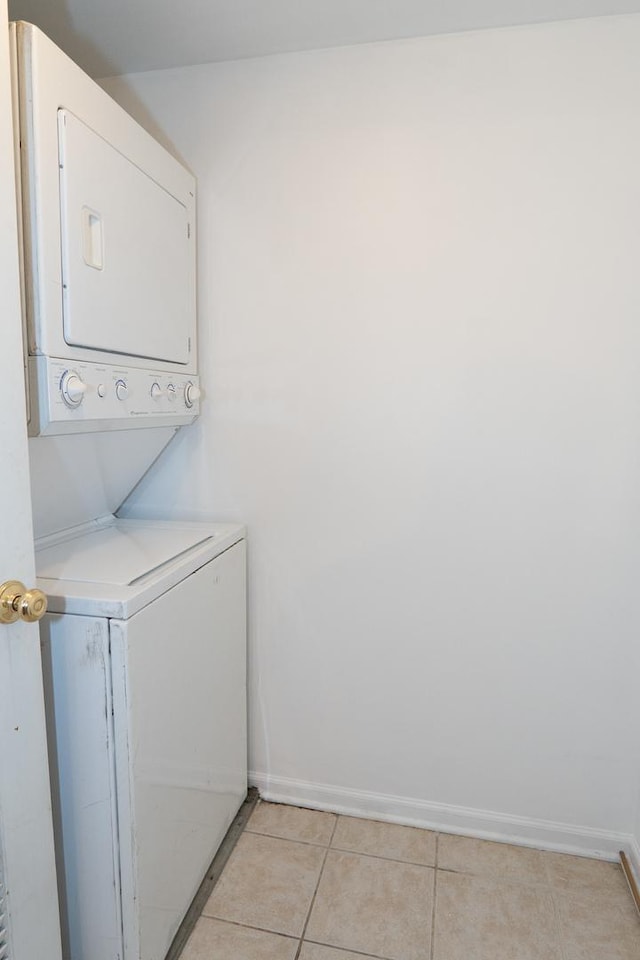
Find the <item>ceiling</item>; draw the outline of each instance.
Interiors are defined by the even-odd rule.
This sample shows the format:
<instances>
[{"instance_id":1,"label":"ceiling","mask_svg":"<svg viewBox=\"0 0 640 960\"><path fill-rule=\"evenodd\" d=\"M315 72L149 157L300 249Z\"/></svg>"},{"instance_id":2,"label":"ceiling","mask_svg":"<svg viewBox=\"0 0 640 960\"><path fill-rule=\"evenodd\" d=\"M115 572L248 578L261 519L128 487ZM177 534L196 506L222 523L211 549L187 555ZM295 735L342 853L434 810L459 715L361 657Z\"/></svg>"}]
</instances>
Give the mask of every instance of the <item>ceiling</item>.
<instances>
[{"instance_id":1,"label":"ceiling","mask_svg":"<svg viewBox=\"0 0 640 960\"><path fill-rule=\"evenodd\" d=\"M33 21L89 73L95 77L286 52L477 29L594 16L640 12L640 0L179 0L49 0L9 0L10 18Z\"/></svg>"}]
</instances>

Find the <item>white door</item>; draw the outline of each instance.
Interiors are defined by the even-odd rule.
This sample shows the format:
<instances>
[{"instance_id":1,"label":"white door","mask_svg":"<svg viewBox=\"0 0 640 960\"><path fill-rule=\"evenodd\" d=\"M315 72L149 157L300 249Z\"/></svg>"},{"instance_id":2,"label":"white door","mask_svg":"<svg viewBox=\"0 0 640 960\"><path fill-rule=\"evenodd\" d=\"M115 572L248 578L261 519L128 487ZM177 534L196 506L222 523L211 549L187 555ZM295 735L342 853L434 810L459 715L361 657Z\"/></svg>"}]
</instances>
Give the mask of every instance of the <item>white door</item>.
<instances>
[{"instance_id":1,"label":"white door","mask_svg":"<svg viewBox=\"0 0 640 960\"><path fill-rule=\"evenodd\" d=\"M61 953L46 746L38 626L20 621L10 625L0 623L0 877L4 882L1 889L0 922L0 960L59 960ZM15 212L15 201L11 129L7 2L0 0L0 307L2 311L0 361L0 582L17 579L32 587L35 578L28 470Z\"/></svg>"}]
</instances>

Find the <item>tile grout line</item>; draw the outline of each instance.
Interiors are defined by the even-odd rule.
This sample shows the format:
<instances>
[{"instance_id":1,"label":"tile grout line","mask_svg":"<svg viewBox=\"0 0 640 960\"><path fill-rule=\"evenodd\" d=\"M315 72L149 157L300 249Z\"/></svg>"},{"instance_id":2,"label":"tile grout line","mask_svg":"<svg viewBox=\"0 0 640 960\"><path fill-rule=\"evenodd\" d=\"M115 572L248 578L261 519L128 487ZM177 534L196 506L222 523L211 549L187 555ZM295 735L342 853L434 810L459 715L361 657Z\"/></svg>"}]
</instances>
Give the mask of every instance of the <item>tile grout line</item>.
<instances>
[{"instance_id":1,"label":"tile grout line","mask_svg":"<svg viewBox=\"0 0 640 960\"><path fill-rule=\"evenodd\" d=\"M544 876L545 874L546 884L551 900L560 957L560 960L566 960L566 954L564 944L563 926L560 911L560 906L558 902L549 865L549 858L543 855Z\"/></svg>"},{"instance_id":2,"label":"tile grout line","mask_svg":"<svg viewBox=\"0 0 640 960\"><path fill-rule=\"evenodd\" d=\"M350 956L359 956L367 960L390 960L389 956L385 957L377 954L364 953L357 949L353 949L322 943L319 941L307 939L303 943L317 945L338 953L344 953Z\"/></svg>"},{"instance_id":3,"label":"tile grout line","mask_svg":"<svg viewBox=\"0 0 640 960\"><path fill-rule=\"evenodd\" d=\"M244 833L254 836L261 836L268 837L272 839L285 840L311 846L317 847L326 848L327 844L320 841L286 837L279 834L264 832L266 831L250 830L245 828Z\"/></svg>"},{"instance_id":4,"label":"tile grout line","mask_svg":"<svg viewBox=\"0 0 640 960\"><path fill-rule=\"evenodd\" d=\"M276 937L294 942L300 939L296 936L281 933L272 929L258 926L224 918L210 915L202 915L204 919L211 920L232 926L267 934L272 937ZM334 951L362 956L366 960L388 960L390 958L375 954L366 954L361 951L323 943L315 940L307 940L298 944L298 950L304 945L304 942L326 947ZM296 960L298 956L296 952Z\"/></svg>"},{"instance_id":5,"label":"tile grout line","mask_svg":"<svg viewBox=\"0 0 640 960\"><path fill-rule=\"evenodd\" d=\"M437 867L441 872L464 876L489 879L511 885L540 888L548 886L552 888L551 883L545 876L545 880L530 880L519 877L512 877L506 880L501 874L486 873L454 867ZM376 853L369 853L359 850L346 847L332 845L331 839L329 849L335 852L345 853L357 856L417 867L434 868L436 864L422 861L404 859ZM327 849L327 844L317 841L305 840L274 834L245 829L243 833L303 845ZM439 840L442 836L450 836L451 835L435 834Z\"/></svg>"},{"instance_id":6,"label":"tile grout line","mask_svg":"<svg viewBox=\"0 0 640 960\"><path fill-rule=\"evenodd\" d=\"M290 940L295 943L298 939L297 935L283 933L273 929L249 923L244 923L240 921L227 918L211 914L201 914L201 919L210 920L230 926L237 927L241 929L253 930L258 932L267 934L273 937L278 937L284 940Z\"/></svg>"},{"instance_id":7,"label":"tile grout line","mask_svg":"<svg viewBox=\"0 0 640 960\"><path fill-rule=\"evenodd\" d=\"M375 853L369 853L338 846L332 846L331 849L337 852L343 853L347 853L363 857L412 866L427 868L433 868L434 864L427 862L403 859L398 857L393 857Z\"/></svg>"},{"instance_id":8,"label":"tile grout line","mask_svg":"<svg viewBox=\"0 0 640 960\"><path fill-rule=\"evenodd\" d=\"M331 839L330 844L330 849L336 852L353 854L359 856L382 860L396 863L429 868L433 868L434 864L429 862L413 860L409 860L398 857L394 857L376 853L368 853L363 851L342 846L334 846ZM305 840L252 830L245 829L244 833L250 834L254 836L262 836L278 840L282 840L327 849L327 844L319 841ZM449 872L464 872L460 871L452 870Z\"/></svg>"},{"instance_id":9,"label":"tile grout line","mask_svg":"<svg viewBox=\"0 0 640 960\"><path fill-rule=\"evenodd\" d=\"M566 960L566 954L564 944L564 939L563 928L560 910L560 906L557 900L555 890L550 886L550 893L555 923L558 947L559 948L560 960Z\"/></svg>"},{"instance_id":10,"label":"tile grout line","mask_svg":"<svg viewBox=\"0 0 640 960\"><path fill-rule=\"evenodd\" d=\"M544 871L548 889L551 899L560 956L561 960L565 960L566 956L564 941L563 927L560 910L560 905L557 898L549 863L549 857L543 857Z\"/></svg>"},{"instance_id":11,"label":"tile grout line","mask_svg":"<svg viewBox=\"0 0 640 960\"><path fill-rule=\"evenodd\" d=\"M524 880L519 878L505 878L504 875L496 873L475 872L472 870L463 870L455 868L443 867L438 867L440 872L457 876L463 876L475 879L490 881L501 884L526 888L539 889L551 889L547 883L543 881Z\"/></svg>"},{"instance_id":12,"label":"tile grout line","mask_svg":"<svg viewBox=\"0 0 640 960\"><path fill-rule=\"evenodd\" d=\"M430 960L434 960L435 938L435 928L436 906L437 889L438 861L440 834L436 832L435 843L433 893L433 897L431 921L430 955Z\"/></svg>"},{"instance_id":13,"label":"tile grout line","mask_svg":"<svg viewBox=\"0 0 640 960\"><path fill-rule=\"evenodd\" d=\"M314 891L300 937L294 960L299 960L303 945L304 939L314 905L326 862L337 827L338 823L339 815L336 815L336 817L319 873Z\"/></svg>"}]
</instances>

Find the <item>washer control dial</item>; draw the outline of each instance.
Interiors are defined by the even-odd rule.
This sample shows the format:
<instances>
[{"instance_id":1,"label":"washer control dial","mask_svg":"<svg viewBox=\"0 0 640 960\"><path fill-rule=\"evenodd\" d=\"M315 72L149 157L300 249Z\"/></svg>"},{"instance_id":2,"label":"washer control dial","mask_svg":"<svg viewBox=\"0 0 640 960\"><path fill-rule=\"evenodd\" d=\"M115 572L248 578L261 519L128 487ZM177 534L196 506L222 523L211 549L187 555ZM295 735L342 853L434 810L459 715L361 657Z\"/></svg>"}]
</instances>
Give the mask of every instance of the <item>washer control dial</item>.
<instances>
[{"instance_id":1,"label":"washer control dial","mask_svg":"<svg viewBox=\"0 0 640 960\"><path fill-rule=\"evenodd\" d=\"M167 397L170 402L174 402L176 398L176 389L173 384L169 384L167 388Z\"/></svg>"},{"instance_id":2,"label":"washer control dial","mask_svg":"<svg viewBox=\"0 0 640 960\"><path fill-rule=\"evenodd\" d=\"M154 382L151 387L150 391L150 395L152 399L157 400L161 398L164 394L164 392L158 383Z\"/></svg>"},{"instance_id":3,"label":"washer control dial","mask_svg":"<svg viewBox=\"0 0 640 960\"><path fill-rule=\"evenodd\" d=\"M193 407L194 403L201 397L201 390L193 382L189 381L185 386L184 391L184 397L185 405L189 408Z\"/></svg>"},{"instance_id":4,"label":"washer control dial","mask_svg":"<svg viewBox=\"0 0 640 960\"><path fill-rule=\"evenodd\" d=\"M120 379L116 381L115 388L115 392L118 400L123 401L127 398L129 394L129 390L127 384L124 380Z\"/></svg>"},{"instance_id":5,"label":"washer control dial","mask_svg":"<svg viewBox=\"0 0 640 960\"><path fill-rule=\"evenodd\" d=\"M63 400L69 407L74 408L79 407L87 390L87 386L76 372L72 370L68 370L63 375L60 382L60 388Z\"/></svg>"}]
</instances>

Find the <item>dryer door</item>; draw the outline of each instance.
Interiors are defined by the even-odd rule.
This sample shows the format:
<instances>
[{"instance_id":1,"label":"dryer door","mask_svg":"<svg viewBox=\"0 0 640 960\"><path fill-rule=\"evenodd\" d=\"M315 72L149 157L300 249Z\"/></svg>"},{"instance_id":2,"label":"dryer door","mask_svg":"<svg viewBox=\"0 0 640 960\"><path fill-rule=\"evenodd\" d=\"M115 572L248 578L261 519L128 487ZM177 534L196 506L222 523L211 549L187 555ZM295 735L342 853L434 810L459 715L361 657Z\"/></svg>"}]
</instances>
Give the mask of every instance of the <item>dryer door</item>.
<instances>
[{"instance_id":1,"label":"dryer door","mask_svg":"<svg viewBox=\"0 0 640 960\"><path fill-rule=\"evenodd\" d=\"M64 338L67 344L121 355L185 364L189 362L191 302L190 228L186 207L120 152L67 109L58 109Z\"/></svg>"}]
</instances>

